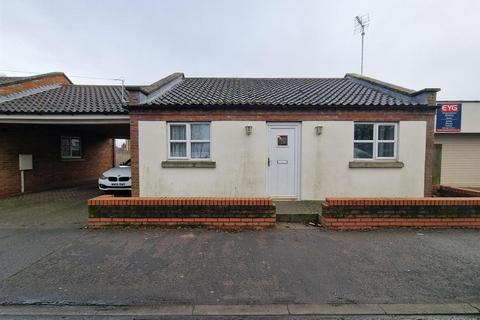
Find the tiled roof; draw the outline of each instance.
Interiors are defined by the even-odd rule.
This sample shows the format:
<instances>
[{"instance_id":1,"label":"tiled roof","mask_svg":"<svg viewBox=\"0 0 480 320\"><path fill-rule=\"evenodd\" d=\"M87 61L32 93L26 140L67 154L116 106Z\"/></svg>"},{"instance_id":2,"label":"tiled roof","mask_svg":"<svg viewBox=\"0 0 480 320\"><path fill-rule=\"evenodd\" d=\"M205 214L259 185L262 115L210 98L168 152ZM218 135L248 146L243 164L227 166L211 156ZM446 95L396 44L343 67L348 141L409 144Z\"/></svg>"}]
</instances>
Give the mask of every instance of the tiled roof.
<instances>
[{"instance_id":1,"label":"tiled roof","mask_svg":"<svg viewBox=\"0 0 480 320\"><path fill-rule=\"evenodd\" d=\"M0 113L80 113L93 114L98 113L102 114L109 113L126 113L128 112L123 106L121 99L121 86L72 85L64 85L56 88L33 94L21 97L0 103ZM125 92L125 100L127 96Z\"/></svg>"},{"instance_id":2,"label":"tiled roof","mask_svg":"<svg viewBox=\"0 0 480 320\"><path fill-rule=\"evenodd\" d=\"M414 106L423 104L413 97L414 91L393 86L387 87L388 84L366 78L362 79L348 75L344 78L184 78L172 87L156 97L147 100L143 105L158 106L176 105L180 106L207 105L280 106Z\"/></svg>"}]
</instances>

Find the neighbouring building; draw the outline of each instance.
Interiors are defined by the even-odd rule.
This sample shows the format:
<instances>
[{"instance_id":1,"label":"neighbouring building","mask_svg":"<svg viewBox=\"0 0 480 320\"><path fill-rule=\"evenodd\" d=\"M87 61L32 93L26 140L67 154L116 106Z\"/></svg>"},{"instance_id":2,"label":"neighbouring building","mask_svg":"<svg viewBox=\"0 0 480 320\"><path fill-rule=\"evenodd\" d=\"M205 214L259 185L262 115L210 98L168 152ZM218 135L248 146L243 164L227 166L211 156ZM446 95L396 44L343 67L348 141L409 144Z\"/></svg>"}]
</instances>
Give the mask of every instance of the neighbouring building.
<instances>
[{"instance_id":1,"label":"neighbouring building","mask_svg":"<svg viewBox=\"0 0 480 320\"><path fill-rule=\"evenodd\" d=\"M270 196L281 199L318 200L328 196L407 197L431 196L435 113L437 89L410 90L359 75L348 74L343 78L189 78L177 72L149 86L130 88L129 98L133 196Z\"/></svg>"},{"instance_id":2,"label":"neighbouring building","mask_svg":"<svg viewBox=\"0 0 480 320\"><path fill-rule=\"evenodd\" d=\"M60 187L77 185L89 181L96 180L102 172L113 166L113 138L129 138L129 116L122 100L122 86L114 86L74 85L63 73L51 73L31 77L0 77L0 182L0 197L18 194L22 192L37 191ZM128 94L124 91L125 99Z\"/></svg>"},{"instance_id":3,"label":"neighbouring building","mask_svg":"<svg viewBox=\"0 0 480 320\"><path fill-rule=\"evenodd\" d=\"M466 101L458 100L456 101L439 101L436 116L434 170L433 168L434 183L451 186L462 187L480 187L480 101Z\"/></svg>"}]
</instances>

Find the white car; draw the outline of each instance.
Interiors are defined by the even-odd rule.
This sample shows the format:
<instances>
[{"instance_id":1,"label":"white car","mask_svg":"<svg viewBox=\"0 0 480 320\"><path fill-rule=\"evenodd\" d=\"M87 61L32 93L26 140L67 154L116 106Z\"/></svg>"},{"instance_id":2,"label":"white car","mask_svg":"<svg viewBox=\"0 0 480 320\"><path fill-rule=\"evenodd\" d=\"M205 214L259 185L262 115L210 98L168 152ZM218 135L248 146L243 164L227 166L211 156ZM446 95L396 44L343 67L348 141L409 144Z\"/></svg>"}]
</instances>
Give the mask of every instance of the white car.
<instances>
[{"instance_id":1,"label":"white car","mask_svg":"<svg viewBox=\"0 0 480 320\"><path fill-rule=\"evenodd\" d=\"M130 159L118 166L113 168L103 173L99 179L98 182L99 189L105 191L131 191L131 172Z\"/></svg>"}]
</instances>

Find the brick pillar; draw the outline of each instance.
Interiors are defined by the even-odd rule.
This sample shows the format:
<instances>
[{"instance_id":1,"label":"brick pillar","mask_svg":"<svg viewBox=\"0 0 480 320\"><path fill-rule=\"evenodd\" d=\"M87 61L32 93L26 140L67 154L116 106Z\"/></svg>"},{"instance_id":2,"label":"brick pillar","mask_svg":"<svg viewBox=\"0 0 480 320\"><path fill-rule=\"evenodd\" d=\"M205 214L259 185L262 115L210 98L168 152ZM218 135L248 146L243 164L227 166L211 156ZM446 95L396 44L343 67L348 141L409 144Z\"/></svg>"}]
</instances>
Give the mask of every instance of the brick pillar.
<instances>
[{"instance_id":1,"label":"brick pillar","mask_svg":"<svg viewBox=\"0 0 480 320\"><path fill-rule=\"evenodd\" d=\"M424 193L424 197L432 197L432 179L433 171L432 173L433 168L434 146L434 137L435 115L435 111L432 111L431 115L427 118L426 135L426 139L425 162L425 170Z\"/></svg>"},{"instance_id":2,"label":"brick pillar","mask_svg":"<svg viewBox=\"0 0 480 320\"><path fill-rule=\"evenodd\" d=\"M139 161L138 138L138 119L134 114L130 114L130 141L131 163L131 168L132 190L132 196L137 197L139 196Z\"/></svg>"}]
</instances>

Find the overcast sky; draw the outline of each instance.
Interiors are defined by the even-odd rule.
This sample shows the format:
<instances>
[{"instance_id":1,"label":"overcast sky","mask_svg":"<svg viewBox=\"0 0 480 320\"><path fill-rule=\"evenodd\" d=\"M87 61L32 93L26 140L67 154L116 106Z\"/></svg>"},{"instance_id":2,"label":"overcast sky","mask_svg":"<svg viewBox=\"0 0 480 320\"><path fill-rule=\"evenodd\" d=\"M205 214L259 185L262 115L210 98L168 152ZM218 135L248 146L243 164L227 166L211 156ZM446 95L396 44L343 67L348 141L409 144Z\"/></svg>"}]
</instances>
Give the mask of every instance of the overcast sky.
<instances>
[{"instance_id":1,"label":"overcast sky","mask_svg":"<svg viewBox=\"0 0 480 320\"><path fill-rule=\"evenodd\" d=\"M265 77L342 77L349 72L360 72L360 35L353 35L353 16L369 13L371 22L365 40L365 75L410 88L441 87L440 99L480 99L480 0L453 0L449 1L419 0L378 1L298 0L171 0L146 1L44 0L0 0L0 72L9 75L23 75L3 70L38 72L64 71L76 83L115 83L110 81L82 79L73 76L85 76L107 78L125 77L127 84L148 84L174 72L183 72L187 76Z\"/></svg>"}]
</instances>

